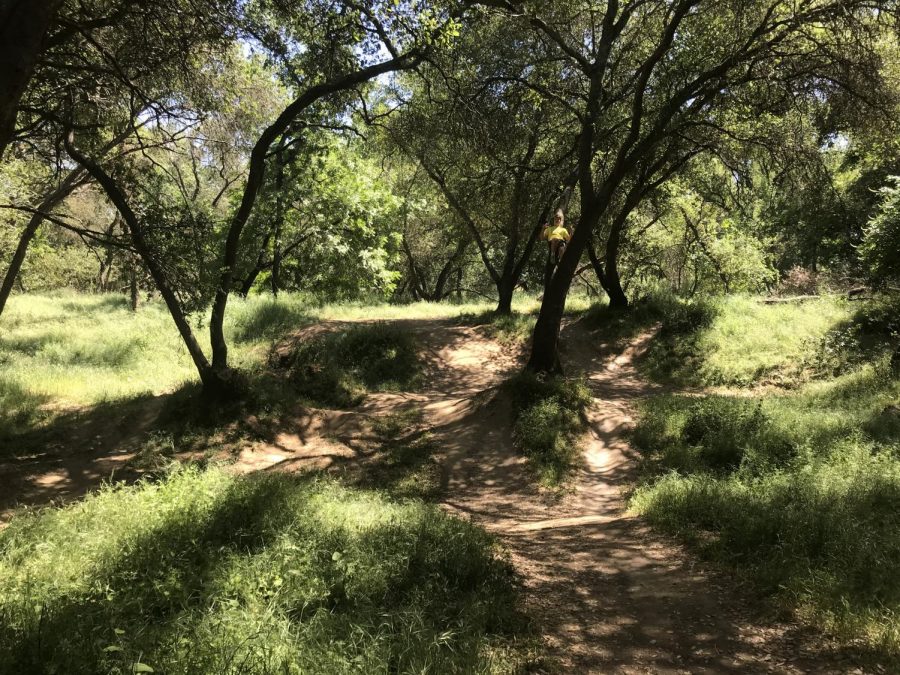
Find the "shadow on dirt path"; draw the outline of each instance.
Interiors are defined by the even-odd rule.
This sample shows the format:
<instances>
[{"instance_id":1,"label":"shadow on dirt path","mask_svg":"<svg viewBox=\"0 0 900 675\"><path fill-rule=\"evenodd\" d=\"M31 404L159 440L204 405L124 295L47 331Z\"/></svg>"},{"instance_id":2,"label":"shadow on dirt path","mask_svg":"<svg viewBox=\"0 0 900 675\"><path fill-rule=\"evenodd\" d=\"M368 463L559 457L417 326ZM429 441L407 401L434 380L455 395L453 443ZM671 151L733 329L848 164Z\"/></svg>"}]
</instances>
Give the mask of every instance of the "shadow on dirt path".
<instances>
[{"instance_id":1,"label":"shadow on dirt path","mask_svg":"<svg viewBox=\"0 0 900 675\"><path fill-rule=\"evenodd\" d=\"M856 668L849 658L829 650L826 644L794 626L767 622L757 616L745 593L703 566L676 545L652 533L644 523L627 512L624 492L635 480L636 455L627 442L635 400L656 391L640 379L633 363L654 337L654 330L640 334L619 354L604 355L593 335L576 322L565 329L563 361L569 373L584 372L595 398L588 415L590 428L584 442L584 461L573 482L572 490L559 501L540 493L511 441L511 406L499 389L486 401L455 404L456 416L428 420L441 451L445 475L445 507L476 521L502 538L524 580L529 611L563 673L846 673ZM476 352L478 343L467 344L468 359ZM497 385L510 369L497 369ZM445 359L445 367L454 368L452 355Z\"/></svg>"}]
</instances>

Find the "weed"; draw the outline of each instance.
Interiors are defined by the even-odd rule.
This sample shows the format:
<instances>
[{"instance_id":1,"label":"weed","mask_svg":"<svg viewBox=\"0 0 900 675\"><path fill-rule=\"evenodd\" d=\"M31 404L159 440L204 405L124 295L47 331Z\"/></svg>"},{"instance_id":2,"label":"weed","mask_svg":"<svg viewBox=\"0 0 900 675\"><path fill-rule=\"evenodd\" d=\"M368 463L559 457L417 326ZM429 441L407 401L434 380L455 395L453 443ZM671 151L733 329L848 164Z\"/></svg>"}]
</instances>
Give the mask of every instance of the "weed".
<instances>
[{"instance_id":1,"label":"weed","mask_svg":"<svg viewBox=\"0 0 900 675\"><path fill-rule=\"evenodd\" d=\"M527 455L535 470L541 483L548 487L558 487L563 483L577 463L578 454L578 439L585 427L584 410L593 401L590 392L583 380L554 377L545 379L527 372L514 377L506 383L512 397L515 422L514 429L514 440L518 448Z\"/></svg>"},{"instance_id":2,"label":"weed","mask_svg":"<svg viewBox=\"0 0 900 675\"><path fill-rule=\"evenodd\" d=\"M18 516L0 537L0 672L132 672L140 662L159 672L185 673L512 672L523 666L528 638L516 609L518 593L510 564L497 555L494 540L482 530L418 501L395 502L377 493L345 488L330 480L278 474L240 478L219 470L180 469L159 482L105 489L72 506Z\"/></svg>"}]
</instances>

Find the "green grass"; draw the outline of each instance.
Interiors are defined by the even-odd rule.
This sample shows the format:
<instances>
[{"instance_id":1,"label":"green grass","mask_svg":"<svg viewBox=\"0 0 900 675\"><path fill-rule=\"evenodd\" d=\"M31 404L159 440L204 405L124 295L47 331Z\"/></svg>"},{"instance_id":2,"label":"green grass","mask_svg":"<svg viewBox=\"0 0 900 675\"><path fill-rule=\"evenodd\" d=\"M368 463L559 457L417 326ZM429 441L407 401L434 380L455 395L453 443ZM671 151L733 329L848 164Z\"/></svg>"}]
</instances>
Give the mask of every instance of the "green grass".
<instances>
[{"instance_id":1,"label":"green grass","mask_svg":"<svg viewBox=\"0 0 900 675\"><path fill-rule=\"evenodd\" d=\"M582 380L558 377L545 379L526 372L510 378L506 385L512 397L514 420L513 438L517 448L526 455L541 484L549 488L560 488L576 466L580 455L578 441L585 428L585 410L592 400L590 392Z\"/></svg>"},{"instance_id":2,"label":"green grass","mask_svg":"<svg viewBox=\"0 0 900 675\"><path fill-rule=\"evenodd\" d=\"M644 454L643 479L630 505L660 529L680 536L710 558L722 562L752 581L758 591L877 659L900 664L900 521L900 384L889 365L894 315L875 304L850 311L842 302L830 299L760 309L742 298L726 300L706 328L699 331L708 350L691 351L683 362L701 373L700 380L752 384L778 373L793 384L791 390L767 390L752 396L738 393L700 396L664 395L646 400L634 438ZM849 331L855 339L840 338Z\"/></svg>"},{"instance_id":3,"label":"green grass","mask_svg":"<svg viewBox=\"0 0 900 675\"><path fill-rule=\"evenodd\" d=\"M298 343L287 357L280 358L280 365L286 368L299 393L319 405L342 407L358 405L369 391L413 391L421 385L423 375L418 342L413 332L400 325L385 323L356 325L341 331L326 333Z\"/></svg>"},{"instance_id":4,"label":"green grass","mask_svg":"<svg viewBox=\"0 0 900 675\"><path fill-rule=\"evenodd\" d=\"M658 294L637 303L627 311L601 306L590 308L585 320L602 330L603 339L620 343L657 323L661 328L641 364L644 374L656 381L688 386L732 386L745 387L761 383L794 386L816 375L810 359L828 335L846 325L853 315L850 303L838 297L826 296L800 303L763 304L759 298L738 295L715 299L684 300L670 295Z\"/></svg>"},{"instance_id":5,"label":"green grass","mask_svg":"<svg viewBox=\"0 0 900 675\"><path fill-rule=\"evenodd\" d=\"M395 501L383 493L347 488L331 480L278 474L239 478L215 469L179 469L161 481L103 490L74 505L16 517L0 539L0 672L132 673L142 663L160 673L271 673L514 672L522 666L532 643L517 612L517 586L509 563L497 554L495 542L484 531L419 501Z\"/></svg>"}]
</instances>

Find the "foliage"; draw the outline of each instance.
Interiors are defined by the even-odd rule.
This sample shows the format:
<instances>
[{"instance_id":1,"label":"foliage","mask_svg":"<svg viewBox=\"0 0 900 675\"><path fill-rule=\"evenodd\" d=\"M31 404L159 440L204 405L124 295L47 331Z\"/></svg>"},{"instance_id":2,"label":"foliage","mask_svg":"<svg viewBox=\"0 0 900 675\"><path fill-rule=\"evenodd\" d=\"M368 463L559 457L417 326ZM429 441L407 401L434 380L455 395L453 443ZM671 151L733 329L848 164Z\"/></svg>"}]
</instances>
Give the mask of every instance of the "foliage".
<instances>
[{"instance_id":1,"label":"foliage","mask_svg":"<svg viewBox=\"0 0 900 675\"><path fill-rule=\"evenodd\" d=\"M280 365L287 368L291 379L300 394L321 405L340 407L349 407L360 404L368 391L412 391L421 384L422 371L417 340L412 332L396 325L374 323L358 325L300 341L285 358L280 358Z\"/></svg>"},{"instance_id":2,"label":"foliage","mask_svg":"<svg viewBox=\"0 0 900 675\"><path fill-rule=\"evenodd\" d=\"M867 274L872 281L879 285L900 283L900 257L897 252L900 251L900 178L893 177L893 184L880 189L881 201L876 212L866 227L863 243L860 248L861 259L867 266Z\"/></svg>"},{"instance_id":3,"label":"foliage","mask_svg":"<svg viewBox=\"0 0 900 675\"><path fill-rule=\"evenodd\" d=\"M482 530L417 501L396 502L378 493L347 489L330 480L275 474L250 478L233 476L222 470L181 469L157 484L144 483L128 488L106 488L73 506L18 516L0 535L0 670L11 672L63 669L71 673L132 672L140 662L160 673L389 672L513 672L524 656L516 640L525 627L516 612L516 585L509 563L496 555L493 539Z\"/></svg>"},{"instance_id":4,"label":"foliage","mask_svg":"<svg viewBox=\"0 0 900 675\"><path fill-rule=\"evenodd\" d=\"M512 397L514 421L513 437L517 447L528 457L540 482L547 487L556 488L560 487L578 464L579 450L579 439L585 428L585 409L593 400L585 381L558 377L545 379L529 372L524 372L508 381L506 385Z\"/></svg>"},{"instance_id":5,"label":"foliage","mask_svg":"<svg viewBox=\"0 0 900 675\"><path fill-rule=\"evenodd\" d=\"M683 536L706 555L734 566L752 579L763 594L771 594L848 642L861 640L877 654L900 658L900 588L892 571L900 562L900 534L895 515L900 502L900 416L896 413L900 382L887 376L885 358L827 382L809 383L793 394L750 398L721 396L653 398L645 404L635 437L645 456L645 480L632 499L632 507L662 529Z\"/></svg>"}]
</instances>

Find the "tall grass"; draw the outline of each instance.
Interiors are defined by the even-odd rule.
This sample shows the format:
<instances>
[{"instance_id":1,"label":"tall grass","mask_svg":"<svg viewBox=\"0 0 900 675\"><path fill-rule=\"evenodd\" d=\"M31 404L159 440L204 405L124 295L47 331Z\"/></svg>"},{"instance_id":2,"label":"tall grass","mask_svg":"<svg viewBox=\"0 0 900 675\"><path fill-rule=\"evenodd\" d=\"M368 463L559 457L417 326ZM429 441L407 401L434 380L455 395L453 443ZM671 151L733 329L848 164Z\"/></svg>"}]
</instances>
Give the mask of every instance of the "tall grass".
<instances>
[{"instance_id":1,"label":"tall grass","mask_svg":"<svg viewBox=\"0 0 900 675\"><path fill-rule=\"evenodd\" d=\"M155 672L195 674L270 673L514 672L526 657L523 622L516 612L516 584L509 563L496 554L494 541L483 530L417 501L395 502L375 492L347 489L328 479L273 475L238 478L219 470L180 469L159 483L106 489L73 506L17 517L0 538L0 672Z\"/></svg>"},{"instance_id":2,"label":"tall grass","mask_svg":"<svg viewBox=\"0 0 900 675\"><path fill-rule=\"evenodd\" d=\"M411 391L419 387L423 376L419 353L419 345L414 333L405 327L386 323L365 323L343 330L325 334L298 343L289 355L280 359L282 366L286 366L300 394L317 404L328 406L347 407L359 404L369 391Z\"/></svg>"},{"instance_id":3,"label":"tall grass","mask_svg":"<svg viewBox=\"0 0 900 675\"><path fill-rule=\"evenodd\" d=\"M644 454L644 478L630 505L657 526L682 537L707 556L732 566L755 583L761 594L770 595L806 619L896 665L900 660L900 547L900 382L889 366L891 331L881 331L881 349L870 349L862 361L856 352L860 342L872 345L872 327L884 327L876 306L850 312L843 302L826 299L811 304L788 304L757 310L744 299L731 299L720 305L716 317L699 332L705 348L692 351L681 366L700 372L700 381L752 384L778 373L793 385L792 389L754 395L658 396L645 401L634 439ZM853 325L854 341L834 340ZM821 369L824 346L827 364L842 363L842 368ZM669 358L678 356L669 343Z\"/></svg>"},{"instance_id":4,"label":"tall grass","mask_svg":"<svg viewBox=\"0 0 900 675\"><path fill-rule=\"evenodd\" d=\"M721 298L687 300L666 294L660 294L641 300L626 311L600 305L589 310L586 320L602 330L603 339L620 342L653 325L660 325L660 330L641 366L647 376L657 381L692 386L722 385L743 387L764 382L791 386L810 377L809 356L828 335L852 319L852 308L848 302L836 296L826 296L800 303L765 304L758 298L738 295Z\"/></svg>"}]
</instances>

